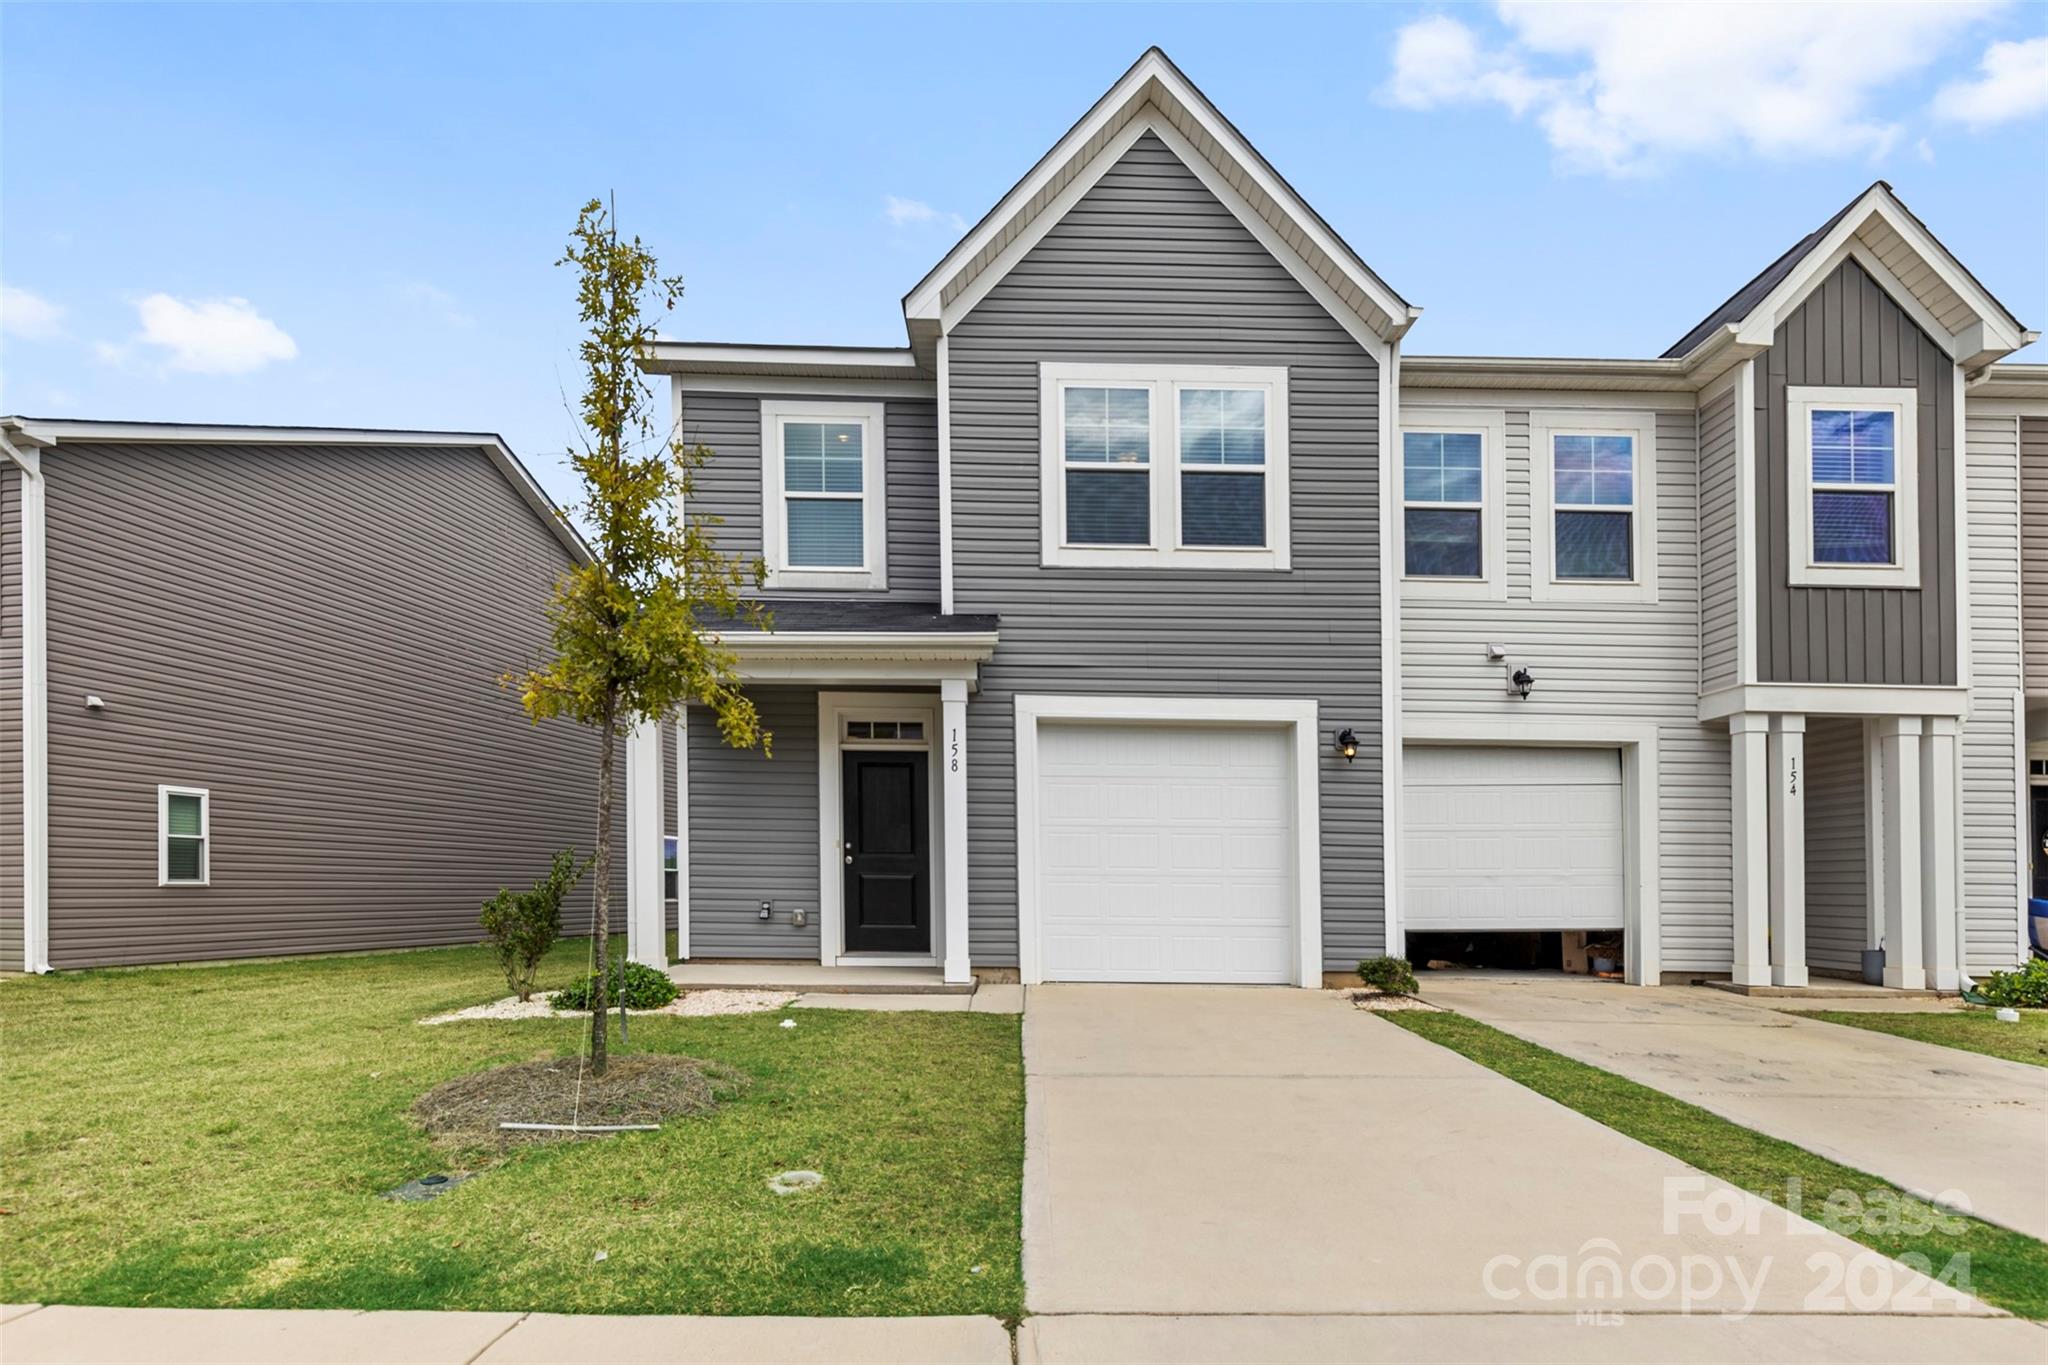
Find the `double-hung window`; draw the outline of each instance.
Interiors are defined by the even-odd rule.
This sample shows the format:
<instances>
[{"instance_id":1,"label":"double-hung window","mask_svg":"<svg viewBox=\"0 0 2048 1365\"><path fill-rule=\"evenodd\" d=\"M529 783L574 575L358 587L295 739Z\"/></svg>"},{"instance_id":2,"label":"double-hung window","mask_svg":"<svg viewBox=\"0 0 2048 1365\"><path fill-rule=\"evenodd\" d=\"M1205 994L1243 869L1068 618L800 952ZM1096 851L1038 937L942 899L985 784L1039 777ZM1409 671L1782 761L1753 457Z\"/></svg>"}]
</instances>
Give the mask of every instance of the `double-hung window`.
<instances>
[{"instance_id":1,"label":"double-hung window","mask_svg":"<svg viewBox=\"0 0 2048 1365\"><path fill-rule=\"evenodd\" d=\"M883 404L762 401L763 472L763 546L771 587L877 589L887 587Z\"/></svg>"},{"instance_id":2,"label":"double-hung window","mask_svg":"<svg viewBox=\"0 0 2048 1365\"><path fill-rule=\"evenodd\" d=\"M1042 560L1045 564L1135 567L1285 569L1289 564L1285 369L1281 368L1042 364Z\"/></svg>"},{"instance_id":3,"label":"double-hung window","mask_svg":"<svg viewBox=\"0 0 2048 1365\"><path fill-rule=\"evenodd\" d=\"M164 886L181 885L206 885L210 879L210 796L206 789L159 785L159 884Z\"/></svg>"},{"instance_id":4,"label":"double-hung window","mask_svg":"<svg viewBox=\"0 0 2048 1365\"><path fill-rule=\"evenodd\" d=\"M1505 557L1502 539L1502 505L1505 414L1503 410L1405 407L1400 437L1399 478L1402 592L1408 597L1506 598Z\"/></svg>"},{"instance_id":5,"label":"double-hung window","mask_svg":"<svg viewBox=\"0 0 2048 1365\"><path fill-rule=\"evenodd\" d=\"M1793 386L1787 390L1788 436L1789 579L1794 585L1918 587L1916 395L1915 390Z\"/></svg>"},{"instance_id":6,"label":"double-hung window","mask_svg":"<svg viewBox=\"0 0 2048 1365\"><path fill-rule=\"evenodd\" d=\"M1650 414L1551 412L1531 415L1532 473L1540 498L1535 530L1536 570L1532 578L1532 596L1539 598L1587 597L1627 601L1656 600L1654 419Z\"/></svg>"}]
</instances>

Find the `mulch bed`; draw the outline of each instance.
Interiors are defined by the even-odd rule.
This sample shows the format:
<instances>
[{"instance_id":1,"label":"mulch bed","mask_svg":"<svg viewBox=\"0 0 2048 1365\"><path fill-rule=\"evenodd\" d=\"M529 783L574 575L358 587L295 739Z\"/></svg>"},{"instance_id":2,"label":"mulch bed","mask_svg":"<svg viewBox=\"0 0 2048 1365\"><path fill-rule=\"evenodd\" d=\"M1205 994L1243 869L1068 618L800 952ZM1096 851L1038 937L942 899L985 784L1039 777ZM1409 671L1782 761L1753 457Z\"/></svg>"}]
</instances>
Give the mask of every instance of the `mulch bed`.
<instances>
[{"instance_id":1,"label":"mulch bed","mask_svg":"<svg viewBox=\"0 0 2048 1365\"><path fill-rule=\"evenodd\" d=\"M411 1106L411 1115L436 1142L452 1147L500 1146L606 1136L602 1134L500 1130L501 1121L597 1125L660 1123L709 1112L745 1086L745 1074L718 1063L676 1055L630 1054L611 1058L604 1077L592 1076L580 1057L570 1056L504 1066L446 1081L425 1094Z\"/></svg>"}]
</instances>

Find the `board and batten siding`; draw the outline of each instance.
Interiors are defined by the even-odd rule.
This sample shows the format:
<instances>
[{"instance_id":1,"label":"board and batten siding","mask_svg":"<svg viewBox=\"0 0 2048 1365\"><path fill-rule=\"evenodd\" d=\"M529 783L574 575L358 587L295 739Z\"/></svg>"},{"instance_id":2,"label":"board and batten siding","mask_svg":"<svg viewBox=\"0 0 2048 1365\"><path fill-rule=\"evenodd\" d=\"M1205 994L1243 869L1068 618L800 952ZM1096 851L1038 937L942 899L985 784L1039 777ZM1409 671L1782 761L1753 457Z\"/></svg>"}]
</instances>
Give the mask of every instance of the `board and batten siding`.
<instances>
[{"instance_id":1,"label":"board and batten siding","mask_svg":"<svg viewBox=\"0 0 2048 1365\"><path fill-rule=\"evenodd\" d=\"M1381 951L1384 940L1379 657L1377 364L1156 136L1146 133L950 332L951 443L956 610L1001 614L1001 641L968 708L972 958L980 966L1017 963L1017 878L1013 700L1019 692L1312 699L1318 703L1324 966L1335 971ZM1288 366L1292 566L1291 572L1044 567L1040 564L1040 361ZM1360 756L1350 765L1331 750L1330 735L1348 726L1360 736Z\"/></svg>"},{"instance_id":2,"label":"board and batten siding","mask_svg":"<svg viewBox=\"0 0 2048 1365\"><path fill-rule=\"evenodd\" d=\"M1969 415L1966 402L1965 461L1971 668L1970 712L1960 733L1962 826L1960 851L1964 921L1963 967L1974 972L2013 966L2019 954L2022 904L2018 870L2022 854L2017 790L2025 754L2025 738L2015 725L2013 698L2023 690L2022 619L2022 464L2018 418Z\"/></svg>"},{"instance_id":3,"label":"board and batten siding","mask_svg":"<svg viewBox=\"0 0 2048 1365\"><path fill-rule=\"evenodd\" d=\"M690 805L690 951L693 959L732 958L819 960L819 850L818 691L811 688L749 686L745 691L758 707L763 728L773 733L772 754L727 748L709 711L693 706L688 724ZM789 912L800 907L807 913L805 928L792 927ZM772 919L761 922L757 911L762 900L773 901Z\"/></svg>"},{"instance_id":4,"label":"board and batten siding","mask_svg":"<svg viewBox=\"0 0 2048 1365\"><path fill-rule=\"evenodd\" d=\"M21 470L10 460L0 461L0 971L21 971L24 966L23 818L22 645Z\"/></svg>"},{"instance_id":5,"label":"board and batten siding","mask_svg":"<svg viewBox=\"0 0 2048 1365\"><path fill-rule=\"evenodd\" d=\"M2026 687L2030 694L2048 694L2048 416L2025 416L2015 419L2020 447L2024 629Z\"/></svg>"},{"instance_id":6,"label":"board and batten siding","mask_svg":"<svg viewBox=\"0 0 2048 1365\"><path fill-rule=\"evenodd\" d=\"M1699 691L1704 694L1740 684L1739 631L1739 583L1740 509L1735 390L1731 388L1703 405L1699 412L1700 662Z\"/></svg>"},{"instance_id":7,"label":"board and batten siding","mask_svg":"<svg viewBox=\"0 0 2048 1365\"><path fill-rule=\"evenodd\" d=\"M884 399L884 464L888 589L883 593L812 589L809 593L832 596L884 597L935 602L940 599L936 406L934 399ZM762 394L684 392L682 396L681 438L709 448L714 454L695 475L690 512L723 519L713 532L719 551L753 558L763 555ZM831 401L828 396L777 393L773 401ZM793 596L807 595L804 589L779 589Z\"/></svg>"},{"instance_id":8,"label":"board and batten siding","mask_svg":"<svg viewBox=\"0 0 2048 1365\"><path fill-rule=\"evenodd\" d=\"M1953 686L1957 681L1957 583L1953 480L1956 421L1955 367L1949 358L1853 259L1844 261L1776 330L1770 351L1759 358L1756 392L1758 676L1761 682ZM1910 387L1917 390L1919 502L1920 589L1794 586L1789 582L1788 387L1792 386Z\"/></svg>"},{"instance_id":9,"label":"board and batten siding","mask_svg":"<svg viewBox=\"0 0 2048 1365\"><path fill-rule=\"evenodd\" d=\"M1804 743L1806 766L1805 815L1806 964L1813 970L1858 976L1870 922L1866 852L1864 727L1860 718L1810 717Z\"/></svg>"},{"instance_id":10,"label":"board and batten siding","mask_svg":"<svg viewBox=\"0 0 2048 1365\"><path fill-rule=\"evenodd\" d=\"M547 638L546 598L569 559L560 542L481 450L441 447L68 443L42 454L49 487L51 963L67 967L476 942L478 904L500 886L531 882L559 847L593 848L598 747L593 733L564 720L533 725L499 676L537 662ZM210 789L210 886L158 886L158 784ZM570 905L571 928L587 928L592 883ZM100 712L80 704L88 692L106 699ZM613 889L623 905L623 857Z\"/></svg>"},{"instance_id":11,"label":"board and batten siding","mask_svg":"<svg viewBox=\"0 0 2048 1365\"><path fill-rule=\"evenodd\" d=\"M1655 723L1659 732L1658 850L1661 963L1664 972L1728 971L1732 958L1732 871L1730 753L1726 731L1697 721L1699 662L1699 538L1696 496L1696 419L1692 410L1655 413L1657 602L1531 600L1532 536L1535 532L1529 409L1494 408L1505 413L1504 544L1508 600L1408 598L1401 614L1403 717L1504 718ZM1529 701L1509 695L1502 663L1487 658L1488 643L1506 644L1511 666L1529 666L1539 681ZM1444 406L1442 390L1410 393L1403 403ZM1478 409L1482 394L1460 393L1458 406Z\"/></svg>"}]
</instances>

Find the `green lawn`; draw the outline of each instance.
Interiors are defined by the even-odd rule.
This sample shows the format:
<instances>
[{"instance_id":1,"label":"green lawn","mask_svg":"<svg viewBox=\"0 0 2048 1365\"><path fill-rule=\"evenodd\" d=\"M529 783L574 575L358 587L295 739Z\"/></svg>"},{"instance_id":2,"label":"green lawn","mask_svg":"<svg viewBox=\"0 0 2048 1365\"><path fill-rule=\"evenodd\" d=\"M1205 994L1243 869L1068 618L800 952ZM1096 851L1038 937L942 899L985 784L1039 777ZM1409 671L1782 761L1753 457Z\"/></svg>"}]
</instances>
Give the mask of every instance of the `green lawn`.
<instances>
[{"instance_id":1,"label":"green lawn","mask_svg":"<svg viewBox=\"0 0 2048 1365\"><path fill-rule=\"evenodd\" d=\"M2000 1023L1991 1009L1931 1013L1870 1013L1843 1011L1800 1012L1806 1017L2041 1066L2048 1066L2048 1011L2022 1011L2018 1023Z\"/></svg>"},{"instance_id":2,"label":"green lawn","mask_svg":"<svg viewBox=\"0 0 2048 1365\"><path fill-rule=\"evenodd\" d=\"M1796 1179L1806 1214L1821 1221L1823 1202L1832 1191L1852 1191L1860 1198L1875 1190L1892 1190L1902 1208L1912 1205L1912 1223L1926 1228L1939 1213L1881 1179L1715 1116L1707 1111L1617 1075L1568 1058L1461 1015L1449 1012L1403 1011L1379 1017L1451 1049L1562 1104L1707 1173L1783 1206ZM1838 1229L1851 1239L1893 1258L1916 1254L1938 1273L1958 1253L1968 1254L1969 1292L2025 1318L2048 1318L2048 1244L1975 1219L1943 1214L1961 1230L1888 1231L1875 1227L1847 1226Z\"/></svg>"},{"instance_id":3,"label":"green lawn","mask_svg":"<svg viewBox=\"0 0 2048 1365\"><path fill-rule=\"evenodd\" d=\"M525 1149L430 1204L395 1204L374 1196L448 1161L409 1126L404 1111L440 1080L492 1065L576 1051L579 1021L478 1022L420 1028L417 1017L502 996L504 981L481 948L231 966L86 973L0 982L0 1302L189 1306L403 1308L719 1314L1019 1314L1023 1089L1018 1018L970 1013L811 1011L706 1019L635 1017L633 1048L713 1058L749 1073L753 1083L723 1110L650 1133ZM821 1191L780 1198L764 1182L793 1167L826 1173ZM562 985L581 970L586 942L559 947L541 980Z\"/></svg>"}]
</instances>

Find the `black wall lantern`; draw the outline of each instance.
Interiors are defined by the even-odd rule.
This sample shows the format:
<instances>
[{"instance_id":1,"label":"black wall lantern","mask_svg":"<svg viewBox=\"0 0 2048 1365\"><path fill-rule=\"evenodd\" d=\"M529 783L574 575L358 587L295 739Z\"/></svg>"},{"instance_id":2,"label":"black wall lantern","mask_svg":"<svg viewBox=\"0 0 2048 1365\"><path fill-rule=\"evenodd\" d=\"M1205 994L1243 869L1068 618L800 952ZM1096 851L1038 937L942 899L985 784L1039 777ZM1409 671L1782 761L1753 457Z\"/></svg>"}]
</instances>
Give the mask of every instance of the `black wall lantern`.
<instances>
[{"instance_id":1,"label":"black wall lantern","mask_svg":"<svg viewBox=\"0 0 2048 1365\"><path fill-rule=\"evenodd\" d=\"M1533 689L1535 680L1533 674L1525 667L1516 669L1511 675L1510 680L1511 686L1521 699L1526 700Z\"/></svg>"},{"instance_id":2,"label":"black wall lantern","mask_svg":"<svg viewBox=\"0 0 2048 1365\"><path fill-rule=\"evenodd\" d=\"M1334 743L1335 750L1349 762L1355 759L1358 751L1358 739L1353 729L1345 728L1337 733Z\"/></svg>"}]
</instances>

